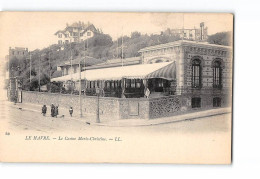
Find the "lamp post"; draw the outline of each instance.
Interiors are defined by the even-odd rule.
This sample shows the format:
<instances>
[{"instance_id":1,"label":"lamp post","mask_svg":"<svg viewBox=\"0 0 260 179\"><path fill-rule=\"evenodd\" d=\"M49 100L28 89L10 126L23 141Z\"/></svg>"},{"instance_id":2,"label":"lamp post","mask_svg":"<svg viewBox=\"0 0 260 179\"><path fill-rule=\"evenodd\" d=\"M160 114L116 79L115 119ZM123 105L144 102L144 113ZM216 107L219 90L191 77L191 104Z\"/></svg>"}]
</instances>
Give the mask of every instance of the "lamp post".
<instances>
[{"instance_id":1,"label":"lamp post","mask_svg":"<svg viewBox=\"0 0 260 179\"><path fill-rule=\"evenodd\" d=\"M49 46L49 51L48 55L49 61L49 74L50 86L50 90L49 88L50 92L51 94L51 84L52 86L51 81L51 61L50 56L51 50Z\"/></svg>"},{"instance_id":2,"label":"lamp post","mask_svg":"<svg viewBox=\"0 0 260 179\"><path fill-rule=\"evenodd\" d=\"M81 92L81 61L80 59L79 66L79 96L80 110L80 117L82 117L82 105Z\"/></svg>"},{"instance_id":3,"label":"lamp post","mask_svg":"<svg viewBox=\"0 0 260 179\"><path fill-rule=\"evenodd\" d=\"M39 59L38 62L38 76L39 74L38 81L38 90L40 93L40 75L41 77L40 70L40 66L41 58L41 54L38 59Z\"/></svg>"},{"instance_id":4,"label":"lamp post","mask_svg":"<svg viewBox=\"0 0 260 179\"><path fill-rule=\"evenodd\" d=\"M100 90L101 89L97 88L96 89L97 98L95 99L97 99L96 103L97 101L96 115L96 123L100 123L99 109L99 100Z\"/></svg>"},{"instance_id":5,"label":"lamp post","mask_svg":"<svg viewBox=\"0 0 260 179\"><path fill-rule=\"evenodd\" d=\"M12 65L11 70L11 75L12 81L11 80L10 81L10 90L14 92L14 102L16 103L18 99L18 90L20 87L20 74L21 70L20 66L14 67ZM18 76L16 72L16 74L14 74L15 71L18 72L18 74ZM12 85L12 83L13 80L13 84L15 85ZM19 88L18 86L19 84Z\"/></svg>"}]
</instances>

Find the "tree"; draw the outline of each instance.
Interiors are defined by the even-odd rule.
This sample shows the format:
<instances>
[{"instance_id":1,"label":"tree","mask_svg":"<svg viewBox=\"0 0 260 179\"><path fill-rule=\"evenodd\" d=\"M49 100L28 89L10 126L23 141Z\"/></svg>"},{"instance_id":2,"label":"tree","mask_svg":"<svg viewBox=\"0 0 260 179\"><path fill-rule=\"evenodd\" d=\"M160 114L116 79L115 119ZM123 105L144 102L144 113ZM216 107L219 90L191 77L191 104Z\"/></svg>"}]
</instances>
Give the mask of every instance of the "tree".
<instances>
[{"instance_id":1,"label":"tree","mask_svg":"<svg viewBox=\"0 0 260 179\"><path fill-rule=\"evenodd\" d=\"M231 42L232 33L230 32L220 32L215 34L214 34L208 37L208 42L211 44L223 45L228 46L232 45Z\"/></svg>"},{"instance_id":2,"label":"tree","mask_svg":"<svg viewBox=\"0 0 260 179\"><path fill-rule=\"evenodd\" d=\"M132 32L131 35L131 39L138 38L141 36L141 33L136 31L134 32Z\"/></svg>"}]
</instances>

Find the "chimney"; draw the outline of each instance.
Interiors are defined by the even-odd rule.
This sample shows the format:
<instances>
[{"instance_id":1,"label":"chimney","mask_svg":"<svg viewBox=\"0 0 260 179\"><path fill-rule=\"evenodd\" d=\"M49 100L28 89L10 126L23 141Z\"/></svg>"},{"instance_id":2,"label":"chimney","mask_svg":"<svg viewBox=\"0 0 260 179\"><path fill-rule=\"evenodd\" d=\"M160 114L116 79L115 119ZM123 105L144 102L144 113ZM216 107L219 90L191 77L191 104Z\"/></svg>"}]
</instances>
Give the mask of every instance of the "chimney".
<instances>
[{"instance_id":1,"label":"chimney","mask_svg":"<svg viewBox=\"0 0 260 179\"><path fill-rule=\"evenodd\" d=\"M200 33L201 37L200 35L200 40L204 40L203 36L204 38L204 32L203 34L204 30L204 22L201 22L200 25Z\"/></svg>"}]
</instances>

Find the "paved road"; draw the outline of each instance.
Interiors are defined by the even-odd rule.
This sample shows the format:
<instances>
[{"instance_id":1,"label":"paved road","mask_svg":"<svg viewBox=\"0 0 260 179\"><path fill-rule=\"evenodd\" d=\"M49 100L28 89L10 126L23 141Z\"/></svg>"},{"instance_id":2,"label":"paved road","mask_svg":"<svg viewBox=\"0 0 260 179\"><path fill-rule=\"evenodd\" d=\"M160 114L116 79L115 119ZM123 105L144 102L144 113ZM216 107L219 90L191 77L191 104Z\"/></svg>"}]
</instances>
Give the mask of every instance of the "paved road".
<instances>
[{"instance_id":1,"label":"paved road","mask_svg":"<svg viewBox=\"0 0 260 179\"><path fill-rule=\"evenodd\" d=\"M81 120L74 118L67 117L63 118L53 118L48 115L44 117L40 114L36 112L18 109L13 107L7 108L9 116L10 117L8 121L10 129L17 130L17 129L27 131L35 131L47 133L71 131L103 131L117 131L142 132L158 132L162 133L169 132L182 132L187 133L200 132L226 132L230 131L230 114L225 114L221 115L202 118L195 120L189 121L175 122L167 124L163 124L154 126L126 127L114 127L102 126L86 125L84 118Z\"/></svg>"},{"instance_id":2,"label":"paved road","mask_svg":"<svg viewBox=\"0 0 260 179\"><path fill-rule=\"evenodd\" d=\"M155 162L159 163L163 162L191 163L195 163L199 161L203 163L228 163L230 158L231 135L230 130L231 123L230 114L226 114L202 118L196 120L177 122L151 126L127 127L115 127L87 125L84 120L80 120L68 117L62 118L43 117L39 112L25 111L12 107L6 108L4 116L9 116L9 119L3 117L0 121L0 131L3 132L9 128L10 136L4 136L6 147L3 154L8 162L10 158L15 158L15 161L53 161L54 156L55 161L76 162L96 161L105 162ZM71 140L73 141L60 141L56 140L44 141L25 141L25 136L29 135L41 135L59 138L59 136L66 137L103 137L109 140L107 142ZM111 141L110 138L120 137L121 142ZM29 158L24 155L24 151L31 153ZM8 122L8 127L1 127ZM67 154L74 157L69 158Z\"/></svg>"}]
</instances>

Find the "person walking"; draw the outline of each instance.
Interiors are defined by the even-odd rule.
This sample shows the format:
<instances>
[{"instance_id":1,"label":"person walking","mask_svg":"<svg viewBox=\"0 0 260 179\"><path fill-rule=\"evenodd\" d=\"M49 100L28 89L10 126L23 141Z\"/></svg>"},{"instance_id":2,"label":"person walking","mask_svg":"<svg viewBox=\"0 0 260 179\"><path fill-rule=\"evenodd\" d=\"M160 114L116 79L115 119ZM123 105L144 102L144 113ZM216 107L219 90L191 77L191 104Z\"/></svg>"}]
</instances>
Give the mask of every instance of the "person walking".
<instances>
[{"instance_id":1,"label":"person walking","mask_svg":"<svg viewBox=\"0 0 260 179\"><path fill-rule=\"evenodd\" d=\"M42 110L43 117L44 116L46 116L47 109L46 105L43 105Z\"/></svg>"},{"instance_id":2,"label":"person walking","mask_svg":"<svg viewBox=\"0 0 260 179\"><path fill-rule=\"evenodd\" d=\"M148 87L146 87L145 92L146 99L147 98L149 98L151 92L150 91Z\"/></svg>"},{"instance_id":3,"label":"person walking","mask_svg":"<svg viewBox=\"0 0 260 179\"><path fill-rule=\"evenodd\" d=\"M52 103L51 106L51 117L54 117L55 107Z\"/></svg>"},{"instance_id":4,"label":"person walking","mask_svg":"<svg viewBox=\"0 0 260 179\"><path fill-rule=\"evenodd\" d=\"M59 115L58 110L58 106L56 106L54 112L55 115L54 115L57 119L58 113Z\"/></svg>"},{"instance_id":5,"label":"person walking","mask_svg":"<svg viewBox=\"0 0 260 179\"><path fill-rule=\"evenodd\" d=\"M51 116L54 117L55 115L55 107L52 103L51 108Z\"/></svg>"},{"instance_id":6,"label":"person walking","mask_svg":"<svg viewBox=\"0 0 260 179\"><path fill-rule=\"evenodd\" d=\"M73 113L73 108L71 107L70 107L69 111L71 118Z\"/></svg>"}]
</instances>

